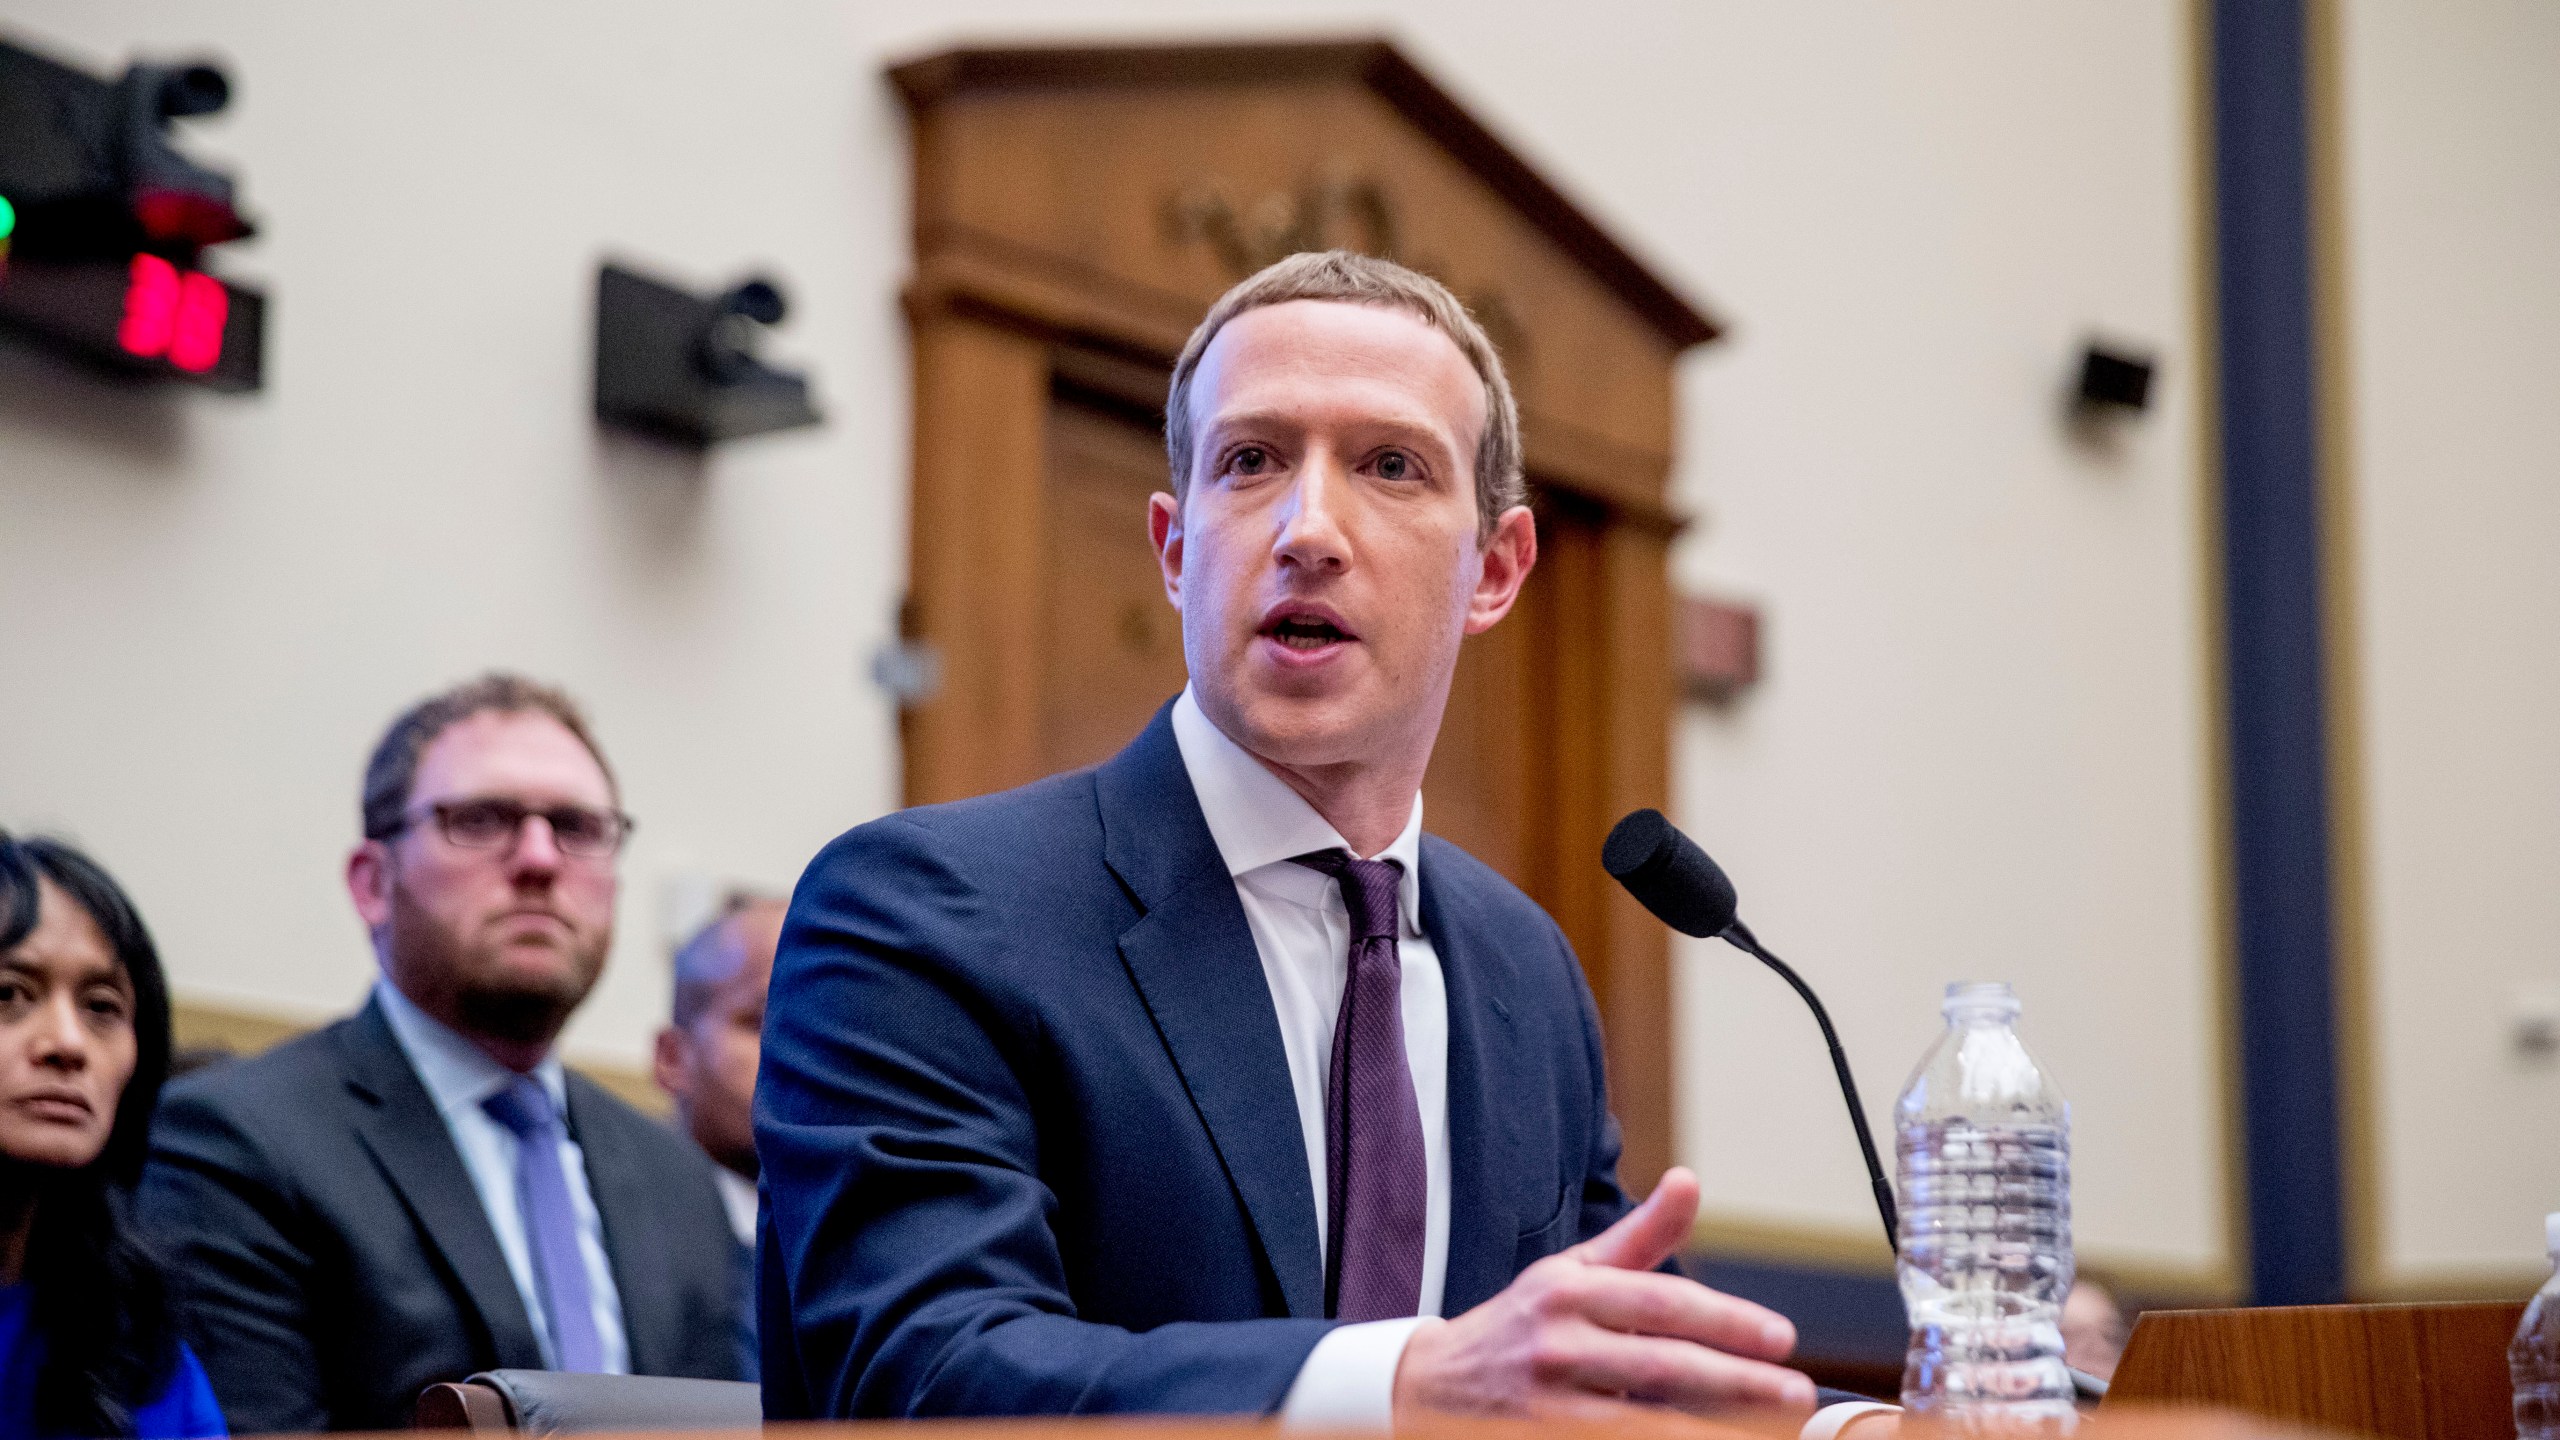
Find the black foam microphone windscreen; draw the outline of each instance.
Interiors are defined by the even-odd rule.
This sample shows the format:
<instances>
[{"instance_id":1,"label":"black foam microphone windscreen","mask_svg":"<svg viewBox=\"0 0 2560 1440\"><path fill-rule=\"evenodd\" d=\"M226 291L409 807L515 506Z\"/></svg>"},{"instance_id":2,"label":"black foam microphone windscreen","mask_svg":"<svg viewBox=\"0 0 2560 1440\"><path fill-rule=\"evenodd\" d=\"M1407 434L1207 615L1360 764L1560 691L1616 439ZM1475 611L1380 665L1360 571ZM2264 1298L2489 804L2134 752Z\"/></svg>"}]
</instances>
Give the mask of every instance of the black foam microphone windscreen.
<instances>
[{"instance_id":1,"label":"black foam microphone windscreen","mask_svg":"<svg viewBox=\"0 0 2560 1440\"><path fill-rule=\"evenodd\" d=\"M1719 936L1735 922L1738 902L1735 887L1714 860L1656 809L1634 810L1615 825L1604 844L1603 867L1656 916L1675 930L1700 938Z\"/></svg>"}]
</instances>

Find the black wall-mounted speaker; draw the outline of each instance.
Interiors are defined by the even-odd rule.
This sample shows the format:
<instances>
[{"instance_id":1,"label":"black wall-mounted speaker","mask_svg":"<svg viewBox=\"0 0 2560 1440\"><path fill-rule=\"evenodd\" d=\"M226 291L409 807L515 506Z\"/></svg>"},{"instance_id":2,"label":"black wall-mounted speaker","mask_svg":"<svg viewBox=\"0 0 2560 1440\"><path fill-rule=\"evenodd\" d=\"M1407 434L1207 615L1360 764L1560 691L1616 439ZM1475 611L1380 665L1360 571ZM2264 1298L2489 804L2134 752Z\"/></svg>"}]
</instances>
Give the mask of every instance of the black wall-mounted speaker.
<instances>
[{"instance_id":1,"label":"black wall-mounted speaker","mask_svg":"<svg viewBox=\"0 0 2560 1440\"><path fill-rule=\"evenodd\" d=\"M2086 408L2140 412L2146 410L2157 363L2150 357L2111 348L2092 342L2084 348L2074 404Z\"/></svg>"},{"instance_id":2,"label":"black wall-mounted speaker","mask_svg":"<svg viewBox=\"0 0 2560 1440\"><path fill-rule=\"evenodd\" d=\"M595 406L599 421L696 446L820 422L803 375L770 367L756 353L764 328L781 322L788 310L781 291L772 281L753 277L715 296L703 297L610 262L600 268L597 295Z\"/></svg>"}]
</instances>

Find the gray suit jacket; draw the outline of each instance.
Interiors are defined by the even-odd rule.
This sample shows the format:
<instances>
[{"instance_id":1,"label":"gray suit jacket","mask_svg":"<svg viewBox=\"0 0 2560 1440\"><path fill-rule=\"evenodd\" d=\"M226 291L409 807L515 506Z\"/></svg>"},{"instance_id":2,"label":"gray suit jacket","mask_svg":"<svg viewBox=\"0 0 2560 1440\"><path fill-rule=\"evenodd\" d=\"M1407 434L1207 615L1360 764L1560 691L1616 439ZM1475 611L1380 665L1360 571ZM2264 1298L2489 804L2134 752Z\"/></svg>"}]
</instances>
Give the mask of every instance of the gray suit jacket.
<instances>
[{"instance_id":1,"label":"gray suit jacket","mask_svg":"<svg viewBox=\"0 0 2560 1440\"><path fill-rule=\"evenodd\" d=\"M540 1368L536 1335L474 1186L434 1106L376 1006L254 1059L217 1066L169 1086L154 1122L152 1155L138 1195L140 1221L162 1255L184 1325L235 1433L406 1428L422 1388L488 1368ZM707 1161L692 1144L573 1073L568 1077L568 1122L583 1151L621 1299L634 1373L741 1379L736 1330L741 1298L734 1245Z\"/></svg>"}]
</instances>

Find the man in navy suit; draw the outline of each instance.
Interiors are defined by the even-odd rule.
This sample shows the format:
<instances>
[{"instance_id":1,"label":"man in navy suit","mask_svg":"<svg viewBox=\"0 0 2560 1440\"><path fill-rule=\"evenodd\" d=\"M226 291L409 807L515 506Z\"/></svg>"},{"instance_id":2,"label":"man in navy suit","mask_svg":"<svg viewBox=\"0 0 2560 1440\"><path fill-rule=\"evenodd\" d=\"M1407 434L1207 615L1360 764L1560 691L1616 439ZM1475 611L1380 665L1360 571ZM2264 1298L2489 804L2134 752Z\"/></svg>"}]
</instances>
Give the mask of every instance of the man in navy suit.
<instances>
[{"instance_id":1,"label":"man in navy suit","mask_svg":"<svg viewBox=\"0 0 2560 1440\"><path fill-rule=\"evenodd\" d=\"M1167 413L1173 493L1152 496L1148 522L1169 597L1181 614L1190 685L1115 759L1004 794L905 812L850 831L813 861L793 900L772 985L755 1123L767 1194L760 1267L766 1410L771 1419L1136 1411L1274 1413L1289 1421L1381 1424L1415 1412L1605 1413L1640 1402L1691 1408L1811 1405L1815 1389L1782 1361L1795 1335L1782 1316L1657 1269L1687 1235L1698 1186L1679 1169L1634 1209L1620 1189L1595 1008L1572 952L1549 916L1484 865L1421 830L1420 790L1463 639L1500 621L1536 559L1512 399L1493 347L1444 287L1392 264L1337 252L1293 257L1242 283L1211 309L1174 370Z\"/></svg>"}]
</instances>

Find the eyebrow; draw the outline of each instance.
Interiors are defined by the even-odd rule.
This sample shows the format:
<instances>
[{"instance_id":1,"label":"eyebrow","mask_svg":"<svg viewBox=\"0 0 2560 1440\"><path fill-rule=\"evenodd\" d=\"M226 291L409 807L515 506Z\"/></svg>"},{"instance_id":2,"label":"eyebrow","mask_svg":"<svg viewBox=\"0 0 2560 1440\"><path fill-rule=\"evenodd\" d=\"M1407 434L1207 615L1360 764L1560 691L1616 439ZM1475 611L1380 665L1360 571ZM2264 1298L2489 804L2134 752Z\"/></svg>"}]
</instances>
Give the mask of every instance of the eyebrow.
<instances>
[{"instance_id":1,"label":"eyebrow","mask_svg":"<svg viewBox=\"0 0 2560 1440\"><path fill-rule=\"evenodd\" d=\"M120 961L111 959L102 967L93 967L71 978L70 984L83 987L99 983L115 984L129 992L134 989L129 971ZM40 978L51 979L49 971L21 957L14 951L0 957L0 972L18 973Z\"/></svg>"},{"instance_id":2,"label":"eyebrow","mask_svg":"<svg viewBox=\"0 0 2560 1440\"><path fill-rule=\"evenodd\" d=\"M1203 428L1203 438L1222 437L1232 431L1246 429L1276 429L1299 435L1315 427L1288 411L1269 409L1254 409L1211 414ZM1428 440L1435 446L1444 445L1463 458L1467 448L1438 423L1401 414L1362 416L1356 425L1337 428L1360 430L1384 430Z\"/></svg>"}]
</instances>

